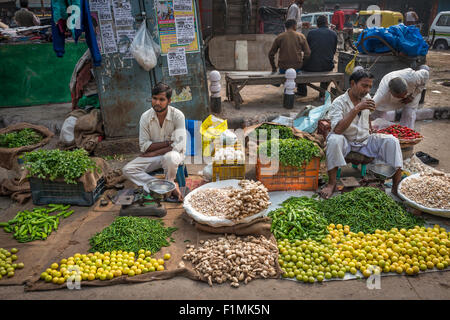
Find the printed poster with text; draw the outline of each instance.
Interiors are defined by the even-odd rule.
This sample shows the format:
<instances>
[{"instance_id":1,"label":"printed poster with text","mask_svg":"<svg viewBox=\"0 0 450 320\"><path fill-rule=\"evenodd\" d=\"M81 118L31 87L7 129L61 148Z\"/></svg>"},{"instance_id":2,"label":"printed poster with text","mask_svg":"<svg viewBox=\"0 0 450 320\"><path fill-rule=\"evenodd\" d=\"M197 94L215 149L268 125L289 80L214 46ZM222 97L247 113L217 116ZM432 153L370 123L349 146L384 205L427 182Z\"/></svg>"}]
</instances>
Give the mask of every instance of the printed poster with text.
<instances>
[{"instance_id":1,"label":"printed poster with text","mask_svg":"<svg viewBox=\"0 0 450 320\"><path fill-rule=\"evenodd\" d=\"M192 0L162 0L156 2L156 10L158 22L158 28L162 55L166 55L171 50L175 50L178 48L184 48L186 53L195 52L199 52L198 26L195 17L195 7Z\"/></svg>"}]
</instances>

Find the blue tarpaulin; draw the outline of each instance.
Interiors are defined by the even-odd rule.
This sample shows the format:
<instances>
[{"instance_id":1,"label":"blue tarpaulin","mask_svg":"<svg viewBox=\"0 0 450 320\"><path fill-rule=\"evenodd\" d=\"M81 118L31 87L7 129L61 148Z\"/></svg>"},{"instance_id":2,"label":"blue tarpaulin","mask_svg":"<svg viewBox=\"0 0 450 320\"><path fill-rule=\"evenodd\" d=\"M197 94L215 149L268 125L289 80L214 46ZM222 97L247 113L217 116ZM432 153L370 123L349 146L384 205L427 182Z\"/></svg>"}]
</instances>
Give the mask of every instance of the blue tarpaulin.
<instances>
[{"instance_id":1,"label":"blue tarpaulin","mask_svg":"<svg viewBox=\"0 0 450 320\"><path fill-rule=\"evenodd\" d=\"M425 56L428 52L429 46L424 40L418 28L414 26L406 26L402 23L397 25L386 28L375 27L367 28L360 34L357 43L357 47L358 51L364 53L361 44L362 35L365 38L371 36L377 36L381 38L389 44L394 49L409 56ZM390 52L390 49L381 41L375 38L364 40L364 46L368 53L383 53Z\"/></svg>"}]
</instances>

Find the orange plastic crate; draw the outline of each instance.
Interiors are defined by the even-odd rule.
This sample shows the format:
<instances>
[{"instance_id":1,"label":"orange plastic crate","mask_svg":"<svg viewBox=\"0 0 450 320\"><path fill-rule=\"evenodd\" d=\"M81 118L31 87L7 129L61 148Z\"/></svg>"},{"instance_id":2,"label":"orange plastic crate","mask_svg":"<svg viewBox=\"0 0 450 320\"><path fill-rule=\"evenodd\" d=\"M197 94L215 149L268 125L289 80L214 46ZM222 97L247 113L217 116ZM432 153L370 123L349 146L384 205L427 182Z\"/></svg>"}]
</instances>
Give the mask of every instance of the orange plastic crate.
<instances>
[{"instance_id":1,"label":"orange plastic crate","mask_svg":"<svg viewBox=\"0 0 450 320\"><path fill-rule=\"evenodd\" d=\"M312 159L307 165L301 168L290 166L285 166L280 163L277 173L271 168L271 164L261 164L259 157L256 167L256 177L258 181L262 182L265 187L270 191L278 191L299 190L314 191L318 189L318 185L320 162L320 158L317 157Z\"/></svg>"}]
</instances>

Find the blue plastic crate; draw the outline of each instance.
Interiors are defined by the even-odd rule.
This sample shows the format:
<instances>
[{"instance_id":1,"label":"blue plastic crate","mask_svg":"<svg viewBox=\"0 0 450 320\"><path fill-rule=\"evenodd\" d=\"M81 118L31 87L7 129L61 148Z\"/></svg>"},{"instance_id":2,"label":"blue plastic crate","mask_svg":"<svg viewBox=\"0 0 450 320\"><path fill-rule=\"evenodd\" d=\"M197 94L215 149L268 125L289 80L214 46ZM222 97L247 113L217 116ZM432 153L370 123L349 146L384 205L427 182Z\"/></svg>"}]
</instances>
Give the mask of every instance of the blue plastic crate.
<instances>
[{"instance_id":1,"label":"blue plastic crate","mask_svg":"<svg viewBox=\"0 0 450 320\"><path fill-rule=\"evenodd\" d=\"M187 138L186 156L194 156L196 153L196 144L195 137L197 132L197 135L200 135L199 131L201 126L201 121L197 120L192 120L186 119L185 122L186 130L189 132L190 136L190 140L188 136L188 140ZM201 138L199 143L201 144Z\"/></svg>"},{"instance_id":2,"label":"blue plastic crate","mask_svg":"<svg viewBox=\"0 0 450 320\"><path fill-rule=\"evenodd\" d=\"M33 204L37 205L58 204L68 204L80 206L92 206L105 190L105 180L103 177L97 181L97 185L95 190L91 192L87 192L84 190L84 186L80 181L76 184L68 184L64 182L46 180L37 178L30 178L30 184Z\"/></svg>"}]
</instances>

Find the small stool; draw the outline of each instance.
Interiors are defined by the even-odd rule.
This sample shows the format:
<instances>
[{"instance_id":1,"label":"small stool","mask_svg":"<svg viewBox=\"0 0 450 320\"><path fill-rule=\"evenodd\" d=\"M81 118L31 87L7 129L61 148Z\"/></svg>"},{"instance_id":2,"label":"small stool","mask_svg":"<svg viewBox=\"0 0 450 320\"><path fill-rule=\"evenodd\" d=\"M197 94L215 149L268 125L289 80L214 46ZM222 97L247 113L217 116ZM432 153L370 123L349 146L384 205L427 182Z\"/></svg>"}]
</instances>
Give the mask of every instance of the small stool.
<instances>
[{"instance_id":1,"label":"small stool","mask_svg":"<svg viewBox=\"0 0 450 320\"><path fill-rule=\"evenodd\" d=\"M366 176L367 172L366 168L366 164L361 164L361 175L362 177ZM337 175L337 179L340 179L341 175L341 168L338 168ZM358 165L352 164L352 166L354 169L358 169Z\"/></svg>"}]
</instances>

